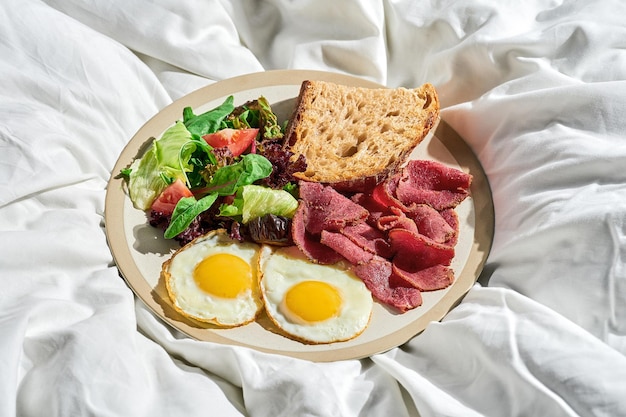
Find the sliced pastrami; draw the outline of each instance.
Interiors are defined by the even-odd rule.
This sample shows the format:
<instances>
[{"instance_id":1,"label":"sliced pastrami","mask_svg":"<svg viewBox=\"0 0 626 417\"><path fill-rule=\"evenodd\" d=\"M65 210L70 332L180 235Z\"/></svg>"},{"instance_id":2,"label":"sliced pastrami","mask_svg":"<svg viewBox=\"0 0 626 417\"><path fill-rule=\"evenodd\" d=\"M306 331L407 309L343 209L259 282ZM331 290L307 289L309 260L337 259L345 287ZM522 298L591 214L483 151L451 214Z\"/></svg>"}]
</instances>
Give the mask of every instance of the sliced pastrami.
<instances>
[{"instance_id":1,"label":"sliced pastrami","mask_svg":"<svg viewBox=\"0 0 626 417\"><path fill-rule=\"evenodd\" d=\"M345 260L351 263L353 269L380 303L402 312L412 309L422 304L421 291L431 291L445 288L453 283L454 275L450 265L455 253L454 248L458 240L459 220L454 208L468 196L472 176L433 161L410 161L401 171L366 192L354 192L350 198L328 186L310 182L300 182L300 203L292 222L292 237L296 245L314 262L330 264Z\"/></svg>"},{"instance_id":2,"label":"sliced pastrami","mask_svg":"<svg viewBox=\"0 0 626 417\"><path fill-rule=\"evenodd\" d=\"M322 264L332 264L338 262L343 259L341 255L327 246L320 243L320 236L313 235L306 230L305 225L308 209L306 205L300 204L297 209L292 220L292 227L291 232L293 241L296 245L311 261Z\"/></svg>"},{"instance_id":3,"label":"sliced pastrami","mask_svg":"<svg viewBox=\"0 0 626 417\"><path fill-rule=\"evenodd\" d=\"M408 217L405 212L395 207L390 207L391 213L380 217L378 220L377 225L378 228L383 231L387 231L400 228L410 231L414 233L418 233L418 227L414 220Z\"/></svg>"},{"instance_id":4,"label":"sliced pastrami","mask_svg":"<svg viewBox=\"0 0 626 417\"><path fill-rule=\"evenodd\" d=\"M453 257L455 252L453 247L438 243L420 234L413 233L404 229L392 229L388 235L391 246L395 253L393 260L394 263L403 269L410 271L416 271L440 264L445 266L449 266Z\"/></svg>"},{"instance_id":5,"label":"sliced pastrami","mask_svg":"<svg viewBox=\"0 0 626 417\"><path fill-rule=\"evenodd\" d=\"M410 207L407 216L413 220L417 228L417 232L439 243L445 243L457 233L456 229L451 226L447 220L441 213L430 206L425 204L417 204Z\"/></svg>"},{"instance_id":6,"label":"sliced pastrami","mask_svg":"<svg viewBox=\"0 0 626 417\"><path fill-rule=\"evenodd\" d=\"M396 207L405 210L406 208L403 203L399 201L396 197L397 186L400 178L400 174L396 174L377 185L373 190L370 197L380 206L385 207Z\"/></svg>"},{"instance_id":7,"label":"sliced pastrami","mask_svg":"<svg viewBox=\"0 0 626 417\"><path fill-rule=\"evenodd\" d=\"M319 183L308 182L300 181L300 193L301 205L306 205L308 209L305 221L305 226L307 231L314 235L320 234L322 230L336 231L341 229L346 226L363 220L367 218L369 214L367 210L361 206L355 203L329 186L325 186Z\"/></svg>"},{"instance_id":8,"label":"sliced pastrami","mask_svg":"<svg viewBox=\"0 0 626 417\"><path fill-rule=\"evenodd\" d=\"M413 272L405 270L392 263L392 275L390 278L390 286L414 287L422 291L433 291L446 288L451 285L454 280L454 273L452 269L443 265L435 265L431 267Z\"/></svg>"},{"instance_id":9,"label":"sliced pastrami","mask_svg":"<svg viewBox=\"0 0 626 417\"><path fill-rule=\"evenodd\" d=\"M342 256L353 265L357 265L368 262L373 259L374 254L364 249L355 243L346 236L339 232L322 231L321 234L320 242L335 251Z\"/></svg>"},{"instance_id":10,"label":"sliced pastrami","mask_svg":"<svg viewBox=\"0 0 626 417\"><path fill-rule=\"evenodd\" d=\"M438 210L455 207L467 197L473 176L457 169L451 168L437 162L425 160L411 160L402 171L400 179L396 182L395 196L403 205L408 206L412 204L427 204Z\"/></svg>"},{"instance_id":11,"label":"sliced pastrami","mask_svg":"<svg viewBox=\"0 0 626 417\"><path fill-rule=\"evenodd\" d=\"M366 220L367 223L374 226L380 217L388 212L389 208L380 204L374 199L370 193L356 193L351 198L352 201L368 210L369 214L368 218Z\"/></svg>"},{"instance_id":12,"label":"sliced pastrami","mask_svg":"<svg viewBox=\"0 0 626 417\"><path fill-rule=\"evenodd\" d=\"M354 225L344 227L340 232L356 244L365 250L378 255L384 258L389 258L392 254L389 243L387 241L386 235L378 229L364 222L361 222Z\"/></svg>"},{"instance_id":13,"label":"sliced pastrami","mask_svg":"<svg viewBox=\"0 0 626 417\"><path fill-rule=\"evenodd\" d=\"M445 243L446 245L451 246L455 246L458 242L458 238L460 230L458 214L454 209L450 208L451 209L445 209L440 212L441 215L455 232Z\"/></svg>"},{"instance_id":14,"label":"sliced pastrami","mask_svg":"<svg viewBox=\"0 0 626 417\"><path fill-rule=\"evenodd\" d=\"M421 292L417 289L413 287L391 287L389 281L392 271L392 263L380 257L374 257L371 261L355 266L353 269L355 273L364 283L374 297L383 304L394 308L401 312L405 312L421 305L422 301Z\"/></svg>"}]
</instances>

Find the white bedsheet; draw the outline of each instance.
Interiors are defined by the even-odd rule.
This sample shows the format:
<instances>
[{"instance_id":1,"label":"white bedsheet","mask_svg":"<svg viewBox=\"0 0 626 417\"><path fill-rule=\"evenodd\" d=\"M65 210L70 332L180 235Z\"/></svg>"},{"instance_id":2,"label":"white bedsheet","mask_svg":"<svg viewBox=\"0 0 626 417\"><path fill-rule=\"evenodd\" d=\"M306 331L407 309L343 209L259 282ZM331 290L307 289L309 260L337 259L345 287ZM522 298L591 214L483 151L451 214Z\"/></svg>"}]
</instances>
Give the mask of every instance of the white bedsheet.
<instances>
[{"instance_id":1,"label":"white bedsheet","mask_svg":"<svg viewBox=\"0 0 626 417\"><path fill-rule=\"evenodd\" d=\"M453 1L277 0L270 1L88 0L2 0L0 12L0 416L496 416L626 416L626 80L626 4L620 0ZM485 169L492 188L496 217L494 244L483 274L458 307L403 346L367 359L329 363L315 363L234 347L191 340L172 330L137 301L117 271L105 238L103 214L107 180L122 148L142 124L171 101L208 83L242 74L266 70L298 68L349 73L393 87L433 83L440 92L444 118L472 148Z\"/></svg>"}]
</instances>

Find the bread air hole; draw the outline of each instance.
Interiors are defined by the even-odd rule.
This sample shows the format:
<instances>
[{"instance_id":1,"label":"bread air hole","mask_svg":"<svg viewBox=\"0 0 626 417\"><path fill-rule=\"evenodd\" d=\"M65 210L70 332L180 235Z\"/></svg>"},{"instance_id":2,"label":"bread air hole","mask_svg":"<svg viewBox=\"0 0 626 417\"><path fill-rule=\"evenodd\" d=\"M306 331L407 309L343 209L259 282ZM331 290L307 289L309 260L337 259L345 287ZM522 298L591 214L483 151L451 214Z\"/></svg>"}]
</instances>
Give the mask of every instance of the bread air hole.
<instances>
[{"instance_id":1,"label":"bread air hole","mask_svg":"<svg viewBox=\"0 0 626 417\"><path fill-rule=\"evenodd\" d=\"M358 147L356 146L348 146L350 147L345 147L341 150L337 156L338 156L342 158L347 158L352 156L358 152Z\"/></svg>"},{"instance_id":2,"label":"bread air hole","mask_svg":"<svg viewBox=\"0 0 626 417\"><path fill-rule=\"evenodd\" d=\"M400 111L398 110L394 110L389 112L386 114L386 117L391 117L398 116L400 115Z\"/></svg>"},{"instance_id":3,"label":"bread air hole","mask_svg":"<svg viewBox=\"0 0 626 417\"><path fill-rule=\"evenodd\" d=\"M335 153L335 155L341 158L348 158L356 154L359 150L360 145L367 140L367 134L363 132L359 134L356 138L346 138L344 135L340 135L339 138L343 143Z\"/></svg>"},{"instance_id":4,"label":"bread air hole","mask_svg":"<svg viewBox=\"0 0 626 417\"><path fill-rule=\"evenodd\" d=\"M423 106L423 109L425 109L429 107L432 101L432 99L430 95L428 93L425 98L425 102Z\"/></svg>"}]
</instances>

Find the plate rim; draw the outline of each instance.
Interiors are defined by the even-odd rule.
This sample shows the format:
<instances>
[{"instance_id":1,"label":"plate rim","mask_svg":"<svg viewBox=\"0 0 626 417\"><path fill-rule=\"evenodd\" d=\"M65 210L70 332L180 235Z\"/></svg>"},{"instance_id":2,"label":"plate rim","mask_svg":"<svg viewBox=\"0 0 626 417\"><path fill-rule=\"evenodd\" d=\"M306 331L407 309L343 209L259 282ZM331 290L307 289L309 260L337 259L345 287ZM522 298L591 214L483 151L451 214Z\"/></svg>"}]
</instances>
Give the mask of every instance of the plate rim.
<instances>
[{"instance_id":1,"label":"plate rim","mask_svg":"<svg viewBox=\"0 0 626 417\"><path fill-rule=\"evenodd\" d=\"M489 255L493 241L495 222L493 201L487 177L478 159L469 146L453 128L442 119L436 129L435 134L452 155L463 171L472 173L473 179L470 189L476 219L480 218L486 220L480 227L474 227L474 237L468 258L457 278L447 293L429 310L409 324L396 331L385 336L385 344L378 339L358 345L342 346L338 344L328 344L326 350L290 351L267 348L233 340L213 331L209 339L198 336L193 327L184 325L163 313L163 307L152 297L144 297L143 294L151 294L156 289L144 278L132 257L123 228L124 220L119 211L123 213L125 194L123 181L119 175L120 170L128 165L143 148L150 137L147 131L163 131L179 118L184 107L196 108L205 104L213 98L226 96L253 88L300 84L304 79L318 79L350 85L374 88L388 88L373 81L347 74L315 70L271 70L240 75L212 83L184 95L163 108L146 121L135 133L121 151L111 173L106 189L104 220L107 242L119 273L136 296L159 318L173 328L193 339L251 348L268 353L280 354L318 362L359 359L389 350L403 344L423 331L429 323L439 321L458 304L477 281ZM141 279L136 278L137 273Z\"/></svg>"}]
</instances>

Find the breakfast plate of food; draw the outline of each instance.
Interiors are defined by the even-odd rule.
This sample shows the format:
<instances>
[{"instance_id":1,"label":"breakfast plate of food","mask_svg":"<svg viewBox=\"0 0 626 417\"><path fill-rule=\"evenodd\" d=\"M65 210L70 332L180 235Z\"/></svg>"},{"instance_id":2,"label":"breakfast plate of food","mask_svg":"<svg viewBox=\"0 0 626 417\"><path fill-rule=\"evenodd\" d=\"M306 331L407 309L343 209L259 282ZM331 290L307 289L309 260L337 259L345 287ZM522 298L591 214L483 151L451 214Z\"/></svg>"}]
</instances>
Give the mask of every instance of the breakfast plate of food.
<instances>
[{"instance_id":1,"label":"breakfast plate of food","mask_svg":"<svg viewBox=\"0 0 626 417\"><path fill-rule=\"evenodd\" d=\"M119 271L131 289L158 317L180 332L198 340L242 346L315 361L329 361L361 358L397 347L424 330L429 323L441 320L476 283L492 244L494 214L489 185L478 160L460 136L441 119L438 95L433 85L391 89L363 79L335 73L303 70L279 70L245 75L210 84L173 102L141 126L120 154L107 187L105 225L108 241Z\"/></svg>"}]
</instances>

